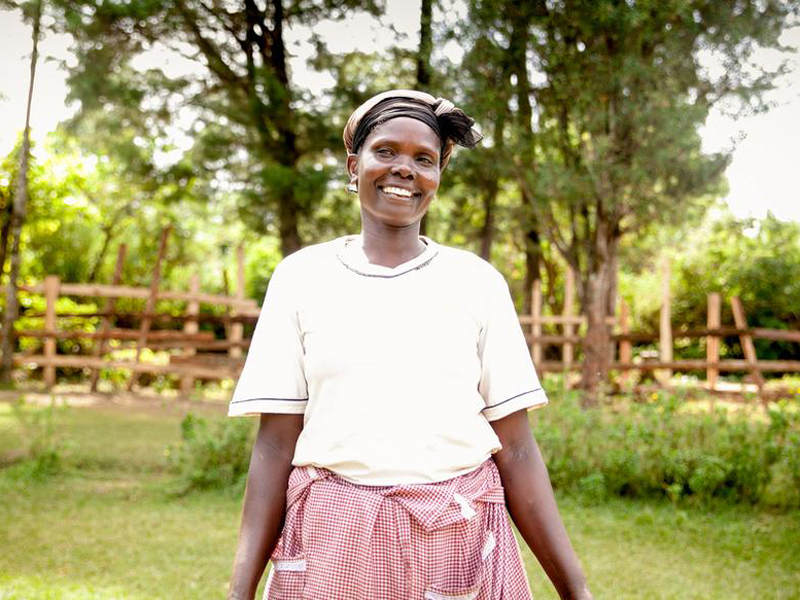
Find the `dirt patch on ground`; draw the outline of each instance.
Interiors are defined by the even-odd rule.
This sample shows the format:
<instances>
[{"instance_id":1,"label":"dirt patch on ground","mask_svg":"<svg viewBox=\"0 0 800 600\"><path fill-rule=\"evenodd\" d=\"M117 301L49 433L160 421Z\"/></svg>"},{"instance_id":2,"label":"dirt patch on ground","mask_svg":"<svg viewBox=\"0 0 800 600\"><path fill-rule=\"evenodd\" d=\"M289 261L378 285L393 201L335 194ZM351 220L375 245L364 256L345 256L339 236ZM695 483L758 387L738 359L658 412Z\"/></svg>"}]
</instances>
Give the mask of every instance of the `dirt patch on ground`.
<instances>
[{"instance_id":1,"label":"dirt patch on ground","mask_svg":"<svg viewBox=\"0 0 800 600\"><path fill-rule=\"evenodd\" d=\"M101 408L105 410L118 410L122 412L141 412L161 415L168 414L182 415L189 412L212 415L224 414L227 409L227 402L222 400L200 400L172 395L163 395L148 391L134 393L125 391L110 393L93 392L73 387L57 386L51 391L32 389L0 390L0 402L15 402L21 398L27 404L42 406L56 405L83 408Z\"/></svg>"}]
</instances>

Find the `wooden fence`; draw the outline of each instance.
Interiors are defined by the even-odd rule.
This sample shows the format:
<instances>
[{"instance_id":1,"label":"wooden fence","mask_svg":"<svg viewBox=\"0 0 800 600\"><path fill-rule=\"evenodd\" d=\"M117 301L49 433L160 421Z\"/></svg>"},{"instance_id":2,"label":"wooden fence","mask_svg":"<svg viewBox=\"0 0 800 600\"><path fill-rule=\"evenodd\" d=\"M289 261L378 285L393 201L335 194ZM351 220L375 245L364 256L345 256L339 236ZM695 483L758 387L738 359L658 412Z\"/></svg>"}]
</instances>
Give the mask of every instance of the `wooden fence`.
<instances>
[{"instance_id":1,"label":"wooden fence","mask_svg":"<svg viewBox=\"0 0 800 600\"><path fill-rule=\"evenodd\" d=\"M611 331L612 347L608 350L612 357L611 368L625 373L631 371L652 372L662 384L667 385L674 371L706 371L706 388L716 389L720 372L746 372L761 394L763 390L763 372L800 372L800 361L771 361L758 359L753 339L762 339L800 343L800 331L781 329L753 328L748 326L745 310L739 297L730 298L734 326L723 326L721 322L722 297L717 293L709 294L707 300L707 326L703 329L674 329L671 319L670 266L666 261L662 267L661 303L658 333L632 333L630 327L630 309L624 301L620 301L616 315L607 317L606 322ZM569 372L579 367L575 360L575 351L582 343L581 331L586 328L586 317L575 315L575 276L568 268L565 279L564 307L561 315L543 315L541 281L534 281L530 315L520 315L521 325L529 327L526 337L531 349L531 355L539 371L552 371ZM706 360L674 360L674 341L678 339L693 339L706 338ZM743 358L720 360L720 339L730 336L738 336L743 353ZM634 357L634 343L657 343L659 354ZM544 349L547 345L560 347L561 361L545 360ZM555 333L543 333L544 325L558 329Z\"/></svg>"},{"instance_id":2,"label":"wooden fence","mask_svg":"<svg viewBox=\"0 0 800 600\"><path fill-rule=\"evenodd\" d=\"M51 386L56 382L56 367L89 368L95 389L99 370L104 368L127 369L135 373L173 373L181 376L181 388L186 390L192 387L195 378L214 379L237 376L242 364L242 350L250 345L243 335L244 323L255 321L259 310L256 302L238 297L200 293L198 289L199 278L194 276L189 291L164 291L153 293L148 288L127 286L76 284L63 283L55 276L48 276L42 284L21 287L21 291L45 295L46 307L44 314L27 314L26 317L44 317L44 329L17 330L16 336L44 339L41 354L22 354L15 356L15 363L43 367L45 384ZM94 313L56 314L56 301L62 296L115 300L121 298L146 299L149 312L125 313L106 310ZM96 340L92 356L56 354L56 341L65 339ZM98 318L102 319L100 329L94 332L79 330L61 330L56 326L59 319ZM169 315L152 312L158 300L184 301L187 305L183 315ZM169 355L169 363L142 362L141 355L145 348L153 350L180 350ZM226 340L216 340L212 332L199 332L200 321L220 322L226 325ZM113 339L117 348L132 347L136 348L136 357L132 362L112 359L109 344ZM230 314L222 316L199 314L200 304L227 307ZM138 329L125 329L112 327L115 320L134 317L142 323ZM169 326L177 322L182 322L182 330L152 330L153 323Z\"/></svg>"},{"instance_id":3,"label":"wooden fence","mask_svg":"<svg viewBox=\"0 0 800 600\"><path fill-rule=\"evenodd\" d=\"M124 286L120 282L126 247L121 246L111 284L63 283L55 276L49 276L40 284L20 287L23 292L44 295L45 313L24 315L43 318L43 329L17 330L17 337L43 339L40 352L15 355L15 363L43 368L44 382L51 387L56 381L56 368L65 367L89 369L92 390L96 390L100 369L126 369L132 372L129 388L134 386L140 373L179 375L181 391L192 389L195 379L219 379L238 376L250 341L244 337L244 324L255 322L259 313L257 303L244 297L244 248L238 247L236 289L234 295L201 293L199 275L191 278L188 291L159 290L160 270L169 231L164 230L150 287ZM687 330L672 328L669 263L664 263L662 273L662 296L659 332L634 334L630 328L630 308L620 301L616 314L607 318L612 343L609 349L612 369L619 370L623 382L631 371L650 372L665 386L674 371L706 371L706 387L715 390L720 372L746 372L761 392L764 383L763 372L800 372L800 361L765 361L757 358L753 339L762 339L800 342L800 331L749 328L742 302L736 297L730 299L735 324L724 327L721 322L722 297L718 294L709 294L706 329ZM577 315L575 278L572 270L566 270L563 312L559 315L545 314L540 280L534 283L530 314L519 315L534 361L540 371L570 372L579 368L577 359L586 325L585 317ZM56 313L56 304L61 296L102 299L102 309L94 313ZM706 360L674 360L673 340L705 338ZM95 340L91 356L57 354L57 341L66 339ZM743 358L720 360L720 339L726 336L738 336L743 350ZM94 331L59 328L59 320L98 317L101 325ZM116 301L123 298L145 300L145 311L125 313L116 309ZM186 303L182 314L167 314L155 312L159 299ZM168 351L169 362L142 361L144 349ZM201 321L225 325L225 339L216 339L212 332L199 330ZM633 355L636 343L657 343L658 353ZM115 360L113 349L135 348L135 360ZM222 315L201 314L200 305L214 305ZM121 328L116 325L120 321L138 321L139 328ZM546 347L555 347L558 351L545 353Z\"/></svg>"},{"instance_id":4,"label":"wooden fence","mask_svg":"<svg viewBox=\"0 0 800 600\"><path fill-rule=\"evenodd\" d=\"M111 284L64 283L56 276L48 276L41 284L20 286L20 291L45 296L45 313L24 313L25 318L42 318L43 329L15 330L17 338L37 338L43 340L40 353L20 353L14 357L15 364L42 368L44 381L48 387L56 383L57 367L89 369L92 391L96 390L101 368L130 370L129 390L135 386L140 373L180 375L180 389L186 391L193 387L195 379L218 379L238 376L243 363L243 350L249 346L249 340L244 338L244 324L257 320L259 309L257 302L244 298L244 247L237 248L237 282L235 295L201 293L199 274L192 275L188 291L159 290L161 268L170 231L168 227L162 233L158 253L149 288L121 285L121 276L126 254L126 245L120 245ZM58 298L64 297L102 299L102 309L97 312L57 313ZM95 340L91 356L57 354L57 340ZM94 332L79 328L59 328L59 320L99 319L101 324ZM143 312L123 312L115 309L118 299L134 299L146 301ZM183 314L156 313L157 302L164 300L186 303ZM168 362L142 361L142 352L146 350L168 350ZM226 339L216 339L211 331L200 331L200 322L223 324ZM114 357L115 350L135 348L135 360L119 360ZM137 329L115 327L120 320L139 321ZM215 306L220 314L200 314L201 305Z\"/></svg>"}]
</instances>

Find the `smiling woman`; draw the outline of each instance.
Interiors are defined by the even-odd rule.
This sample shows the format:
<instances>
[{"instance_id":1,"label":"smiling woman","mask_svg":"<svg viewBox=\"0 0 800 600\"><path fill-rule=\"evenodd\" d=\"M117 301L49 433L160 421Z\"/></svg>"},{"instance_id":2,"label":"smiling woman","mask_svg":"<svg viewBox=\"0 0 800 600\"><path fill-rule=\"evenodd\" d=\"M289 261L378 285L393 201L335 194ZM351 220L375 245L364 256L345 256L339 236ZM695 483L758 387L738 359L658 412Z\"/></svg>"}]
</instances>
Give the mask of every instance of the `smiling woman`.
<instances>
[{"instance_id":1,"label":"smiling woman","mask_svg":"<svg viewBox=\"0 0 800 600\"><path fill-rule=\"evenodd\" d=\"M547 472L529 428L525 411L547 402L530 357L504 278L489 264L471 253L439 245L420 234L420 221L433 200L455 143L472 148L480 139L471 118L448 102L417 91L395 90L372 98L353 113L344 132L350 188L359 194L363 232L306 248L284 259L273 274L243 371L230 404L229 415L260 415L261 424L251 459L240 533L229 597L251 599L269 558L273 565L264 596L269 599L319 598L401 600L523 600L531 595L506 509L563 598L592 598L557 511Z\"/></svg>"},{"instance_id":2,"label":"smiling woman","mask_svg":"<svg viewBox=\"0 0 800 600\"><path fill-rule=\"evenodd\" d=\"M361 204L362 228L372 233L399 228L412 232L426 212L438 188L440 179L440 141L434 132L424 123L408 117L399 117L382 124L367 139L359 154L350 154L347 161L352 183L356 184Z\"/></svg>"}]
</instances>

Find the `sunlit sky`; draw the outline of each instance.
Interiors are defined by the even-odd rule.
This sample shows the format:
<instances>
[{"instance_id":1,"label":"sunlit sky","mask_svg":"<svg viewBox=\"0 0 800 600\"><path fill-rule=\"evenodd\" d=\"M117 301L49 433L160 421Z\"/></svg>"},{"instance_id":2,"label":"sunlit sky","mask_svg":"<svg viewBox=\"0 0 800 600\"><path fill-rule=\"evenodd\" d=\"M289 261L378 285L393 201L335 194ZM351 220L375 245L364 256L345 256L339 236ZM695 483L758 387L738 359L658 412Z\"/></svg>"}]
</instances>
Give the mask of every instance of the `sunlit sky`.
<instances>
[{"instance_id":1,"label":"sunlit sky","mask_svg":"<svg viewBox=\"0 0 800 600\"><path fill-rule=\"evenodd\" d=\"M751 216L762 218L769 210L778 218L800 222L800 26L785 32L781 41L797 50L791 55L792 71L767 98L775 105L768 113L735 119L713 111L701 132L704 148L709 151L730 147L737 140L732 162L727 171L729 190L726 200L733 213L741 217ZM23 24L17 12L0 11L0 37L3 41L0 57L0 151L4 156L11 150L24 122L25 104L29 78L30 28ZM382 25L367 17L357 17L344 22L321 23L314 29L327 40L332 51L341 52L358 48L364 51L379 50L393 40L385 24L391 24L405 39L405 46L415 46L418 34L418 0L389 0ZM76 107L66 105L67 89L64 72L58 64L64 60L70 61L70 39L64 36L47 35L40 43L41 61L37 69L32 115L33 136L38 143L63 120L72 115ZM331 85L330 76L309 72L304 65L312 49L301 41L307 38L308 30L297 29L286 32L294 54L292 65L296 81L302 86L317 89ZM155 48L136 62L139 67L163 66L168 74L176 75L191 67L183 60ZM776 52L760 51L755 58L758 64L772 69L780 58Z\"/></svg>"}]
</instances>

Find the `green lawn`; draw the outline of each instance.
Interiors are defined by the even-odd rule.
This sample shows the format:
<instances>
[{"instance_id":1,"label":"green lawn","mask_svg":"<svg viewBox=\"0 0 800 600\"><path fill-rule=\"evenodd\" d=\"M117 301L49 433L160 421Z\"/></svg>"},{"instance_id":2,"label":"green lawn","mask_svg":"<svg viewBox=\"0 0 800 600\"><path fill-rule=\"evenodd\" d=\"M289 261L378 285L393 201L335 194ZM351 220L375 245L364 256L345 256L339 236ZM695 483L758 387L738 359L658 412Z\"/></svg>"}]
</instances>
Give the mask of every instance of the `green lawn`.
<instances>
[{"instance_id":1,"label":"green lawn","mask_svg":"<svg viewBox=\"0 0 800 600\"><path fill-rule=\"evenodd\" d=\"M204 492L177 499L168 494L172 477L165 466L164 447L178 440L178 424L186 409L152 403L145 408L111 406L70 409L56 415L57 433L64 441L65 472L39 481L30 478L23 463L0 470L0 599L223 599L236 538L240 499L224 492ZM747 508L682 509L663 503L612 500L593 507L571 497L561 497L560 507L597 598L755 599L800 598L800 513L770 514ZM18 423L8 406L0 403L0 458L20 444ZM524 552L535 598L557 598L528 550Z\"/></svg>"}]
</instances>

